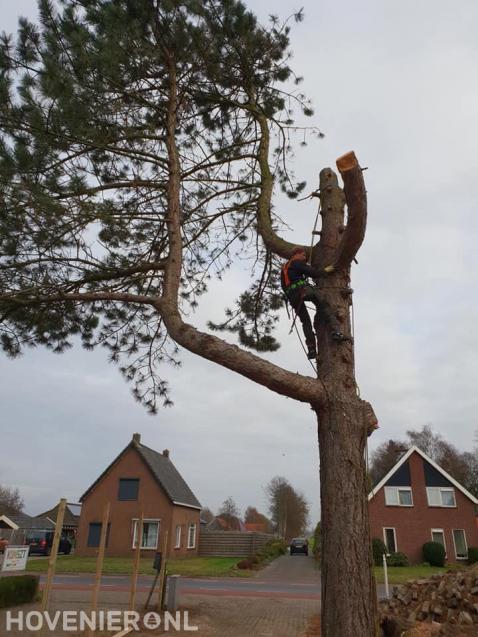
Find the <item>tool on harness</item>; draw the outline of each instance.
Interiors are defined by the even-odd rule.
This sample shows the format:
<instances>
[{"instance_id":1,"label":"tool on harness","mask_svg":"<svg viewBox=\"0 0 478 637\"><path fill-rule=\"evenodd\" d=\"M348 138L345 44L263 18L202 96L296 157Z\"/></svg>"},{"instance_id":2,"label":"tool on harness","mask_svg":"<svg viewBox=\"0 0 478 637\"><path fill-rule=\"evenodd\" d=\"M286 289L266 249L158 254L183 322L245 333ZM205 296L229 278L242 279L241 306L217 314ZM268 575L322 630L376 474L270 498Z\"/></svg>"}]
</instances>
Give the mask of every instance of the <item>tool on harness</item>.
<instances>
[{"instance_id":1,"label":"tool on harness","mask_svg":"<svg viewBox=\"0 0 478 637\"><path fill-rule=\"evenodd\" d=\"M305 280L300 280L294 283L293 283L286 288L286 291L291 290L307 285L307 281Z\"/></svg>"}]
</instances>

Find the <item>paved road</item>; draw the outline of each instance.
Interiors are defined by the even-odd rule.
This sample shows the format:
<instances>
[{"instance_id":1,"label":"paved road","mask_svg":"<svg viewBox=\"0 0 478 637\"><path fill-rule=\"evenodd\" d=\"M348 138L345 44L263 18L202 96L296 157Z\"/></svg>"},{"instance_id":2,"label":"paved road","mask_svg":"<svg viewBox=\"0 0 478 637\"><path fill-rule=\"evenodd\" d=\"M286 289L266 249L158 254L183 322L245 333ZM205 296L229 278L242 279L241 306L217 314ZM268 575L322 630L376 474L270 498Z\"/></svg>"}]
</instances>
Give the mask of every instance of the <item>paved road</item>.
<instances>
[{"instance_id":1,"label":"paved road","mask_svg":"<svg viewBox=\"0 0 478 637\"><path fill-rule=\"evenodd\" d=\"M266 597L311 600L320 600L320 573L313 558L300 555L284 555L274 561L252 578L192 578L180 577L180 591L182 595L251 597L259 598ZM56 575L54 581L54 588L58 590L85 591L91 590L94 580L94 574L77 574L75 575ZM103 576L100 590L114 592L129 592L131 580L129 576ZM153 580L152 576L139 576L138 581L138 593L144 593L149 592ZM383 585L378 585L378 595L383 597ZM45 575L41 575L41 583L45 581Z\"/></svg>"},{"instance_id":2,"label":"paved road","mask_svg":"<svg viewBox=\"0 0 478 637\"><path fill-rule=\"evenodd\" d=\"M205 578L201 579L181 577L180 584L181 594L194 595L230 596L251 597L267 597L311 599L320 599L320 585L319 572L313 558L300 555L290 556L286 555L277 559L253 578ZM75 575L56 575L54 581L54 588L60 590L91 590L94 580L94 574L77 574ZM118 592L126 592L130 590L130 576L103 576L102 580L101 589L105 591ZM138 581L138 592L149 592L153 580L152 576L139 576ZM41 584L45 581L46 575L41 575Z\"/></svg>"},{"instance_id":3,"label":"paved road","mask_svg":"<svg viewBox=\"0 0 478 637\"><path fill-rule=\"evenodd\" d=\"M233 578L213 580L200 580L184 579L181 583L181 592L185 594L218 595L227 595L257 597L274 597L308 599L314 600L320 598L320 575L314 558L301 555L284 555L277 559L251 579L237 579Z\"/></svg>"}]
</instances>

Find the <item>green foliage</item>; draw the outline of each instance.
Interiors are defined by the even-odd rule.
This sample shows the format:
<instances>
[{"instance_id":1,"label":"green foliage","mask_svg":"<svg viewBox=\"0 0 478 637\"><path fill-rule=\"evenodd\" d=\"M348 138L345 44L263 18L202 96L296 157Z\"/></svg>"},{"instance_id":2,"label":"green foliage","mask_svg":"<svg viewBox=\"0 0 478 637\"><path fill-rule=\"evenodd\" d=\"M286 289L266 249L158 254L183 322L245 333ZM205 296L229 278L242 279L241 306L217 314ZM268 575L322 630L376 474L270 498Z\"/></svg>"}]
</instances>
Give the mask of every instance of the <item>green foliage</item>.
<instances>
[{"instance_id":1,"label":"green foliage","mask_svg":"<svg viewBox=\"0 0 478 637\"><path fill-rule=\"evenodd\" d=\"M383 554L387 554L387 548L384 542L379 538L372 538L372 552L374 564L377 566L381 566L383 563Z\"/></svg>"},{"instance_id":2,"label":"green foliage","mask_svg":"<svg viewBox=\"0 0 478 637\"><path fill-rule=\"evenodd\" d=\"M39 582L39 577L31 575L23 575L19 576L9 576L0 578L0 608L5 608L34 601L38 592Z\"/></svg>"},{"instance_id":3,"label":"green foliage","mask_svg":"<svg viewBox=\"0 0 478 637\"><path fill-rule=\"evenodd\" d=\"M273 333L282 301L278 280L278 261L257 241L258 203L270 209L274 228L281 224L260 177L260 153L268 154L271 135L274 179L291 198L305 189L287 169L288 139L294 126L292 109L306 117L313 114L308 100L298 91L288 94L284 83L295 79L289 64L289 26L273 18L266 27L238 0L173 0L145 1L63 0L59 3L39 0L39 24L21 19L17 38L0 36L0 345L8 356L18 356L25 347L43 346L61 353L79 339L85 348L104 347L132 386L135 397L154 412L159 401L170 405L169 390L161 365L180 365L176 344L171 340L154 304L162 293L171 235L168 223L171 148L175 145L180 159L180 195L183 253L179 295L181 312L192 314L213 277L221 278L236 257L251 264L251 287L241 295L235 309L226 310L225 321L211 321L211 327L235 333L243 345L261 351L278 349Z\"/></svg>"},{"instance_id":4,"label":"green foliage","mask_svg":"<svg viewBox=\"0 0 478 637\"><path fill-rule=\"evenodd\" d=\"M468 563L470 564L474 564L478 562L478 547L468 547Z\"/></svg>"},{"instance_id":5,"label":"green foliage","mask_svg":"<svg viewBox=\"0 0 478 637\"><path fill-rule=\"evenodd\" d=\"M393 567L405 567L409 565L408 557L404 553L400 552L394 552L387 556L387 565Z\"/></svg>"},{"instance_id":6,"label":"green foliage","mask_svg":"<svg viewBox=\"0 0 478 637\"><path fill-rule=\"evenodd\" d=\"M440 543L436 542L426 542L422 548L424 561L428 563L432 566L443 567L445 563L446 554L444 546Z\"/></svg>"},{"instance_id":7,"label":"green foliage","mask_svg":"<svg viewBox=\"0 0 478 637\"><path fill-rule=\"evenodd\" d=\"M265 549L267 553L270 557L278 557L287 553L288 545L283 539L277 538L270 541L266 544Z\"/></svg>"},{"instance_id":8,"label":"green foliage","mask_svg":"<svg viewBox=\"0 0 478 637\"><path fill-rule=\"evenodd\" d=\"M255 555L250 558L253 564L257 564L261 563L265 561L271 561L282 555L286 554L287 550L287 545L284 540L277 538L266 543Z\"/></svg>"}]
</instances>

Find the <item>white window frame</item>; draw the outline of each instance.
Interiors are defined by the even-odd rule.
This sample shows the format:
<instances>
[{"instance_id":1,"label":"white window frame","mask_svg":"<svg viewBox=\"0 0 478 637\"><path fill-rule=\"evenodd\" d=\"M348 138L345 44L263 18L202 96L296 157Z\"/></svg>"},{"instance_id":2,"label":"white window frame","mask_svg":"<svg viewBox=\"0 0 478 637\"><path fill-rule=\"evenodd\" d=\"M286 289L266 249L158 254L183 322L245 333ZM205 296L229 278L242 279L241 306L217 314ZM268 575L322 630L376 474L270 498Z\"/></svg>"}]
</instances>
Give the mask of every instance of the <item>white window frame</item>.
<instances>
[{"instance_id":1,"label":"white window frame","mask_svg":"<svg viewBox=\"0 0 478 637\"><path fill-rule=\"evenodd\" d=\"M182 525L178 524L177 526L176 524L175 539L175 549L180 549L181 547Z\"/></svg>"},{"instance_id":2,"label":"white window frame","mask_svg":"<svg viewBox=\"0 0 478 637\"><path fill-rule=\"evenodd\" d=\"M146 546L140 546L141 550L157 550L159 543L160 534L161 530L161 519L156 519L150 518L152 519L143 519L143 525L147 523L158 523L158 531L157 535L156 546L152 547ZM133 518L132 523L132 533L133 539L132 544L132 548L136 550L136 537L139 524L139 518Z\"/></svg>"},{"instance_id":3,"label":"white window frame","mask_svg":"<svg viewBox=\"0 0 478 637\"><path fill-rule=\"evenodd\" d=\"M456 503L456 499L455 490L453 487L426 487L427 495L427 502L429 507L451 508L455 508L457 507ZM454 504L452 505L443 504L442 493L445 492L451 492L453 495ZM440 495L441 504L430 504L430 492L433 491L439 491Z\"/></svg>"},{"instance_id":4,"label":"white window frame","mask_svg":"<svg viewBox=\"0 0 478 637\"><path fill-rule=\"evenodd\" d=\"M452 535L454 547L455 556L457 560L467 560L468 558L468 546L466 537L466 533L464 529L452 529ZM466 549L466 556L458 557L457 552L455 538L455 531L461 531L463 534L464 541Z\"/></svg>"},{"instance_id":5,"label":"white window frame","mask_svg":"<svg viewBox=\"0 0 478 637\"><path fill-rule=\"evenodd\" d=\"M415 506L413 504L413 493L411 487L384 487L384 493L386 507L387 506L409 507L408 508ZM401 491L410 493L411 500L411 504L400 504L400 493ZM387 494L392 494L392 493L396 494L397 503L391 503L387 502Z\"/></svg>"},{"instance_id":6,"label":"white window frame","mask_svg":"<svg viewBox=\"0 0 478 637\"><path fill-rule=\"evenodd\" d=\"M444 529L440 528L432 528L431 531L431 538L432 542L434 542L433 535L435 533L441 533L443 537L443 545L445 549L445 557L447 557L447 551L445 534Z\"/></svg>"},{"instance_id":7,"label":"white window frame","mask_svg":"<svg viewBox=\"0 0 478 637\"><path fill-rule=\"evenodd\" d=\"M394 527L383 527L383 535L384 543L388 552L389 548L387 542L386 530L393 530L395 548L395 552L399 551L398 550L397 537L396 532L396 528Z\"/></svg>"},{"instance_id":8,"label":"white window frame","mask_svg":"<svg viewBox=\"0 0 478 637\"><path fill-rule=\"evenodd\" d=\"M197 528L197 524L195 523L189 523L188 528L188 534L187 547L188 549L192 549L196 548ZM191 529L194 528L193 542L191 544Z\"/></svg>"}]
</instances>

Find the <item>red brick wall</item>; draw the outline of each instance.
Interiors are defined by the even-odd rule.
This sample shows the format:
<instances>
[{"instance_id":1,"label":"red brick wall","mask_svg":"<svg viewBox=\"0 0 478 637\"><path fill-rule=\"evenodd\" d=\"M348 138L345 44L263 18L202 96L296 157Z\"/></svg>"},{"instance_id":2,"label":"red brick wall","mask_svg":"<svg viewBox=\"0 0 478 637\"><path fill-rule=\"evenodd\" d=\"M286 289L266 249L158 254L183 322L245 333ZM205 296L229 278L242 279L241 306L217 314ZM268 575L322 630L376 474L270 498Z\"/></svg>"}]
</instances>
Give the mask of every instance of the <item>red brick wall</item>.
<instances>
[{"instance_id":1,"label":"red brick wall","mask_svg":"<svg viewBox=\"0 0 478 637\"><path fill-rule=\"evenodd\" d=\"M196 555L198 554L199 534L200 530L199 511L197 511L197 516L193 517L190 510L183 507L175 507L174 509L171 529L170 556L182 557ZM196 524L196 538L194 548L189 549L188 544L189 524L194 523ZM180 548L176 548L176 528L177 524L181 526Z\"/></svg>"},{"instance_id":2,"label":"red brick wall","mask_svg":"<svg viewBox=\"0 0 478 637\"><path fill-rule=\"evenodd\" d=\"M89 524L102 521L103 511L106 502L110 502L110 531L106 556L133 556L133 519L139 519L142 508L144 513L144 518L160 519L160 536L157 549L142 549L142 556L154 558L154 552L161 550L165 531L168 530L169 555L174 555L175 520L180 519L182 524L196 523L199 537L199 511L173 505L160 487L148 468L134 449L130 447L84 500L79 524L76 555L92 556L97 554L97 548L87 547ZM140 478L138 501L118 501L118 487L120 478ZM197 542L196 549L186 550L185 554L197 554Z\"/></svg>"},{"instance_id":3,"label":"red brick wall","mask_svg":"<svg viewBox=\"0 0 478 637\"><path fill-rule=\"evenodd\" d=\"M459 490L454 487L456 504L456 508L429 507L427 499L424 470L424 459L415 451L408 460L410 469L412 487L413 507L393 506L386 506L383 486L369 502L370 521L372 538L377 537L383 540L383 527L390 527L395 528L397 545L397 550L404 553L408 556L411 563L419 563L423 561L422 554L422 547L424 543L431 540L431 529L443 529L445 537L448 562L457 562L452 535L452 529L464 529L468 546L478 546L478 529L476 523L475 505Z\"/></svg>"}]
</instances>

